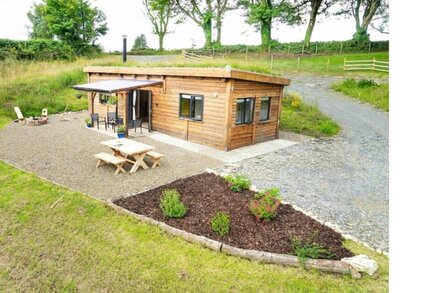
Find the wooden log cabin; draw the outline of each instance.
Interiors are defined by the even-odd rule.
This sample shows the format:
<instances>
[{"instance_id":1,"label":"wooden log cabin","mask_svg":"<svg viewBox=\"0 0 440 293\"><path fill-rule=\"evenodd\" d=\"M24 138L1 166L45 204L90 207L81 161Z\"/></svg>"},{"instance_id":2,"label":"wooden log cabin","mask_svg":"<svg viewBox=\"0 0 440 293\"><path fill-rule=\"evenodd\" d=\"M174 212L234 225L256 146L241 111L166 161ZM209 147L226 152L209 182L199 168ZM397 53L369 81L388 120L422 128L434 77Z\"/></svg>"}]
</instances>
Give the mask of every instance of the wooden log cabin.
<instances>
[{"instance_id":1,"label":"wooden log cabin","mask_svg":"<svg viewBox=\"0 0 440 293\"><path fill-rule=\"evenodd\" d=\"M123 67L85 67L84 71L88 74L88 84L74 86L79 90L88 91L89 113L98 113L100 117L107 117L109 112L116 112L126 126L130 126L131 121L141 119L145 127L193 142L208 145L226 151L253 144L278 138L282 95L284 86L291 84L289 79L268 75L226 68L148 68ZM114 105L111 100L118 100Z\"/></svg>"}]
</instances>

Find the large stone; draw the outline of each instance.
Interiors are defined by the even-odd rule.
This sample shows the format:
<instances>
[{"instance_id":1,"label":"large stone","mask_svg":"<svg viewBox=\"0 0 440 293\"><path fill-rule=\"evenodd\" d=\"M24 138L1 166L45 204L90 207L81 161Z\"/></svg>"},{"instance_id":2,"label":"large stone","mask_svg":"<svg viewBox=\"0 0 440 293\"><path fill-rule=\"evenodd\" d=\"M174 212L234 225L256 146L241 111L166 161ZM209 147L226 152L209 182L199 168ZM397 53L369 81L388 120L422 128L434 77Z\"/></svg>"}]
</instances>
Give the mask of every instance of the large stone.
<instances>
[{"instance_id":1,"label":"large stone","mask_svg":"<svg viewBox=\"0 0 440 293\"><path fill-rule=\"evenodd\" d=\"M346 263L359 272L365 272L369 274L370 276L374 274L377 270L378 266L376 261L371 259L366 255L360 254L362 255L357 255L353 257L346 258L342 258L340 262Z\"/></svg>"}]
</instances>

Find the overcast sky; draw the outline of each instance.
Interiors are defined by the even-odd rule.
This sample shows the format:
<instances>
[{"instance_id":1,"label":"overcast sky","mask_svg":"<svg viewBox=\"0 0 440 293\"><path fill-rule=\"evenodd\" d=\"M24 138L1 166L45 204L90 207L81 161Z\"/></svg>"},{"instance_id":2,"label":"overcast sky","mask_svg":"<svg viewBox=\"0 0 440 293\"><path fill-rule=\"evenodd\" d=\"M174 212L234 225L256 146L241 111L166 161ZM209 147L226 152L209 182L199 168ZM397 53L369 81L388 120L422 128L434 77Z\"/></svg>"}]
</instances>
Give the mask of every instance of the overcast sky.
<instances>
[{"instance_id":1,"label":"overcast sky","mask_svg":"<svg viewBox=\"0 0 440 293\"><path fill-rule=\"evenodd\" d=\"M150 47L157 47L157 37L151 33L151 25L144 16L142 12L142 0L91 0L92 4L103 10L107 18L109 30L106 36L99 39L105 50L121 50L121 36L127 33L129 48L133 43L135 37L143 33L147 36L147 42ZM34 0L0 0L0 38L19 39L27 39L29 22L26 15L32 5ZM242 44L255 45L260 43L260 37L253 27L246 25L240 11L234 11L226 14L222 35L222 44ZM312 37L312 41L348 40L354 34L354 19L326 19L316 24ZM204 45L204 36L202 30L189 19L187 22L178 26L172 25L173 33L165 37L164 45L166 49L179 48L189 48L193 42L199 47ZM273 38L281 42L302 41L305 33L306 25L292 28L275 22L273 32ZM369 29L371 40L387 40L389 35L384 35ZM38 4L41 0L34 1Z\"/></svg>"}]
</instances>

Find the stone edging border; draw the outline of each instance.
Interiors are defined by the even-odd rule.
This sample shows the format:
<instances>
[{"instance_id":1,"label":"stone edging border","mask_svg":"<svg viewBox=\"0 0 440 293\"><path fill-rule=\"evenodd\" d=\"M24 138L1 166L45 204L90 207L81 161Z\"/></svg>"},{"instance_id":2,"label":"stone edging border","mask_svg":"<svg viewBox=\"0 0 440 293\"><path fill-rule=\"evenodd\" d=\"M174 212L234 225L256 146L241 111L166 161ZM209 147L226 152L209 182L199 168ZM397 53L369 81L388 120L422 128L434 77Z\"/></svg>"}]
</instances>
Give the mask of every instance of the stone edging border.
<instances>
[{"instance_id":1,"label":"stone edging border","mask_svg":"<svg viewBox=\"0 0 440 293\"><path fill-rule=\"evenodd\" d=\"M236 256L250 260L258 261L263 263L276 264L286 266L301 267L302 264L298 257L291 255L286 255L261 251L244 249L234 247L215 240L210 239L206 237L193 234L183 230L175 228L157 220L132 212L115 204L109 199L106 203L107 205L116 211L133 217L141 221L158 227L171 235L181 237L189 242L199 244L214 251L223 252L229 255ZM349 274L354 278L361 278L361 273L350 265L342 261L319 259L308 259L305 260L305 268L310 269L316 269L322 271L341 274Z\"/></svg>"}]
</instances>

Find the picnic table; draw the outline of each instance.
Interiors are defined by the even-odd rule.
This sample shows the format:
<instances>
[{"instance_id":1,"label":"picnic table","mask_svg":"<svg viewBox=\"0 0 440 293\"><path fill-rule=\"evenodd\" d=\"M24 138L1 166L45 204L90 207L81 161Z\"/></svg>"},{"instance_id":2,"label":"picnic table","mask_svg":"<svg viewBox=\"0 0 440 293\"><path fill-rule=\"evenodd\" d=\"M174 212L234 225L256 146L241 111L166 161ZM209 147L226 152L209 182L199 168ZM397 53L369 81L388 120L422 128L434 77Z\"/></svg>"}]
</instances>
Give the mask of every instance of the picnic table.
<instances>
[{"instance_id":1,"label":"picnic table","mask_svg":"<svg viewBox=\"0 0 440 293\"><path fill-rule=\"evenodd\" d=\"M148 169L149 168L144 161L144 159L147 153L148 152L154 149L154 147L149 145L125 138L120 139L115 139L106 141L102 141L101 144L110 148L113 152L113 156L123 158L129 162L133 164L133 166L130 171L131 174L137 171L140 166L144 169ZM129 157L133 158L134 160L127 159Z\"/></svg>"}]
</instances>

